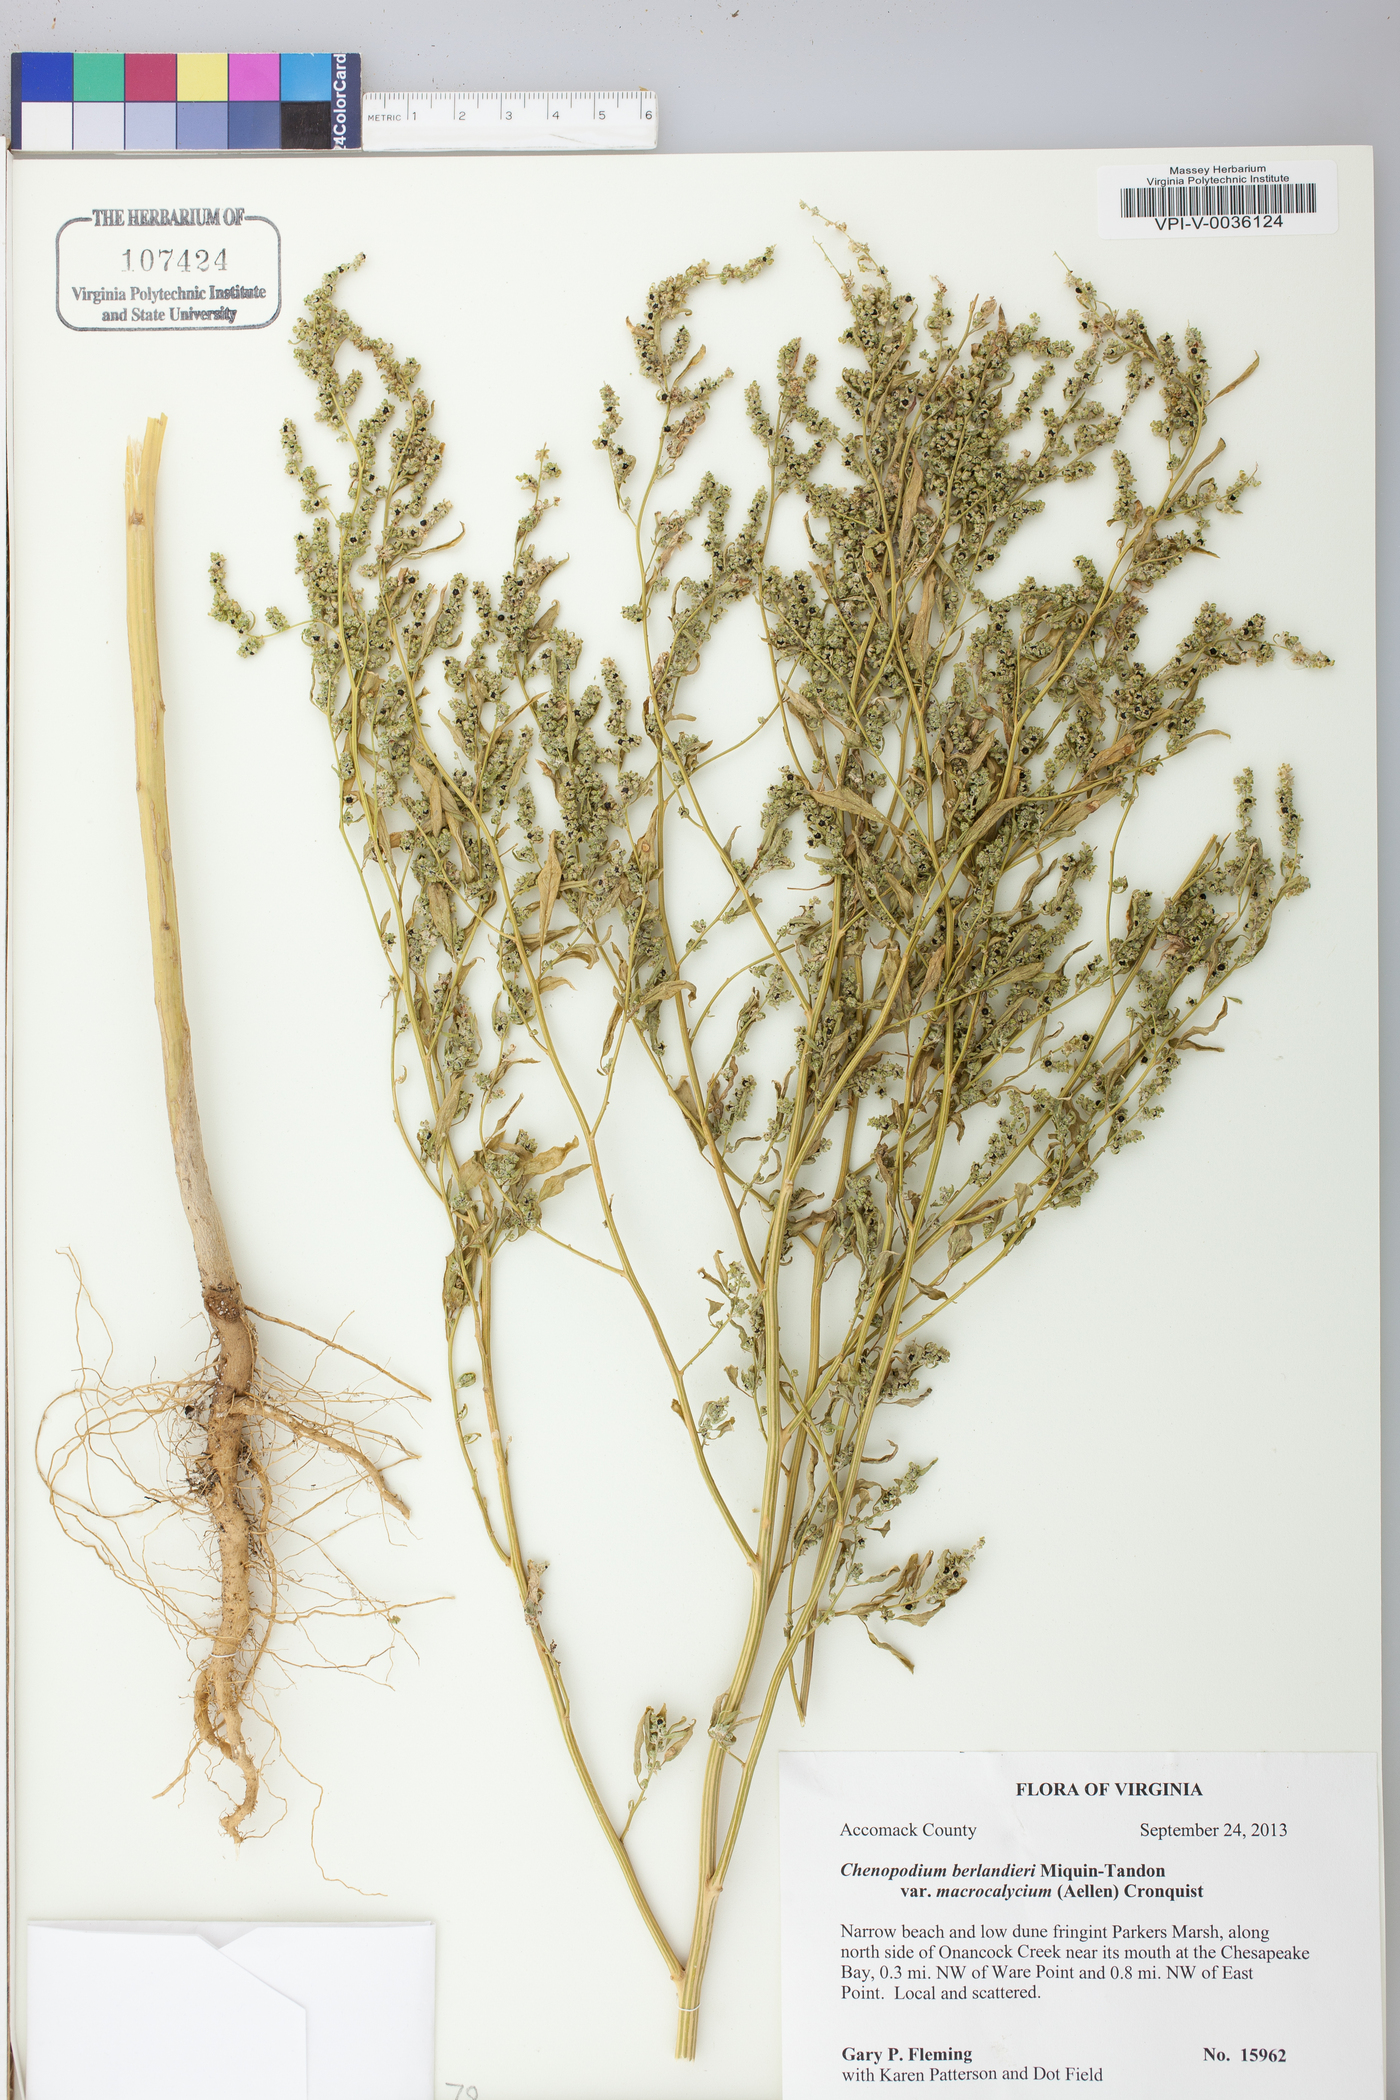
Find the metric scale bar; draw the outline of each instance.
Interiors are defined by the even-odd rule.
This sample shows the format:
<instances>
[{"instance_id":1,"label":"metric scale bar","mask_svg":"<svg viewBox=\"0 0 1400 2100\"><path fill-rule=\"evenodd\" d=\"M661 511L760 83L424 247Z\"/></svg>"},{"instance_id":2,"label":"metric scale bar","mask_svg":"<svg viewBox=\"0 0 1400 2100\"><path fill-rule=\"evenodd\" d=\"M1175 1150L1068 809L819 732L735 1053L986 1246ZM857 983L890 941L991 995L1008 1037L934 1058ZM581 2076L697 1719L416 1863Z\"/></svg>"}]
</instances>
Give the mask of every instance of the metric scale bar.
<instances>
[{"instance_id":1,"label":"metric scale bar","mask_svg":"<svg viewBox=\"0 0 1400 2100\"><path fill-rule=\"evenodd\" d=\"M634 151L654 149L657 141L657 101L654 91L366 91L362 97L362 143L365 151Z\"/></svg>"}]
</instances>

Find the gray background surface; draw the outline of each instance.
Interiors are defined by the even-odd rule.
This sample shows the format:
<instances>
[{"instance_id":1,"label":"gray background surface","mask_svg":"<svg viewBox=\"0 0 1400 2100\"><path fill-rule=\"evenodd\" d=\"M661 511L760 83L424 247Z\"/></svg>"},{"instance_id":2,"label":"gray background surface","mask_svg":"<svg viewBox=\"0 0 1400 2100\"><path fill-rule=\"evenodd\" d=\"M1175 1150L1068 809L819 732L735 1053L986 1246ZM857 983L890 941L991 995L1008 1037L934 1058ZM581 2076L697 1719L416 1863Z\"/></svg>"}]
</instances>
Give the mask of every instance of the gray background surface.
<instances>
[{"instance_id":1,"label":"gray background surface","mask_svg":"<svg viewBox=\"0 0 1400 2100\"><path fill-rule=\"evenodd\" d=\"M298 0L250 0L235 13L194 12L179 0L136 0L124 10L101 0L12 0L6 11L8 45L32 49L319 48L329 42L362 52L366 88L650 87L658 92L661 152L799 149L1372 145L1376 149L1377 325L1380 354L1380 758L1383 1069L1388 1070L1400 1016L1395 886L1400 837L1391 813L1400 787L1400 736L1396 724L1398 457L1395 346L1400 333L1396 232L1400 213L1400 22L1384 0L1222 0L1213 8L1019 0L930 0L857 6L843 0L605 0L530 0L530 5L454 6L450 0L391 7L378 0L340 0L333 10ZM1384 1483L1388 1540L1387 1767L1393 1804L1400 1794L1400 1443L1390 1434ZM1383 1210L1388 1330L1396 1325L1394 1218L1399 1192L1393 1080L1383 1091ZM1318 1112L1347 1125L1345 1046L1335 1074L1319 1074ZM1393 1916L1400 1916L1400 1820L1392 1813L1389 1880ZM1400 1930L1390 1938L1391 2005L1400 2014ZM1298 1581L1326 1540L1298 1540ZM1386 1427L1394 1429L1398 1385L1392 1364L1386 1391ZM1326 1393L1318 1393L1318 1436L1326 1436ZM1400 2063L1388 2087L1400 2097Z\"/></svg>"}]
</instances>

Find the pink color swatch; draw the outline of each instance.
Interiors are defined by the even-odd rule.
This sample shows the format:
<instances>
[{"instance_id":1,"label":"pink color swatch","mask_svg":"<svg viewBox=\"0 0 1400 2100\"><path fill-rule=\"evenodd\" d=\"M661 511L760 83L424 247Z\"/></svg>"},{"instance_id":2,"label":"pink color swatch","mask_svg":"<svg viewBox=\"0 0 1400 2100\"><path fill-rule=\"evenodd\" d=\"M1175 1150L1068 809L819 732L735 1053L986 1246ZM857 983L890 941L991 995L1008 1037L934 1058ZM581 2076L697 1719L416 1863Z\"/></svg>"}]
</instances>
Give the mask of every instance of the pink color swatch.
<instances>
[{"instance_id":1,"label":"pink color swatch","mask_svg":"<svg viewBox=\"0 0 1400 2100\"><path fill-rule=\"evenodd\" d=\"M228 56L228 97L230 101L278 101L280 94L280 56L276 53L251 54L230 52Z\"/></svg>"}]
</instances>

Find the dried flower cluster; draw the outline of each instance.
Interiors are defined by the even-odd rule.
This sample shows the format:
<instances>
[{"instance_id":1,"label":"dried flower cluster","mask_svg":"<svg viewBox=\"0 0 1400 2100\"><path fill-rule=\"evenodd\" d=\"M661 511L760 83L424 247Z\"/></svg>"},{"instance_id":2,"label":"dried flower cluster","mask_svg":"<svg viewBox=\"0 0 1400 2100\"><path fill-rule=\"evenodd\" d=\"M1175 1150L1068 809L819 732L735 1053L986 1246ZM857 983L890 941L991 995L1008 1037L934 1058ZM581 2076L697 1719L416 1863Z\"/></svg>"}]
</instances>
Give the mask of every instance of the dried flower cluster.
<instances>
[{"instance_id":1,"label":"dried flower cluster","mask_svg":"<svg viewBox=\"0 0 1400 2100\"><path fill-rule=\"evenodd\" d=\"M1241 773L1234 833L1188 844L1162 891L1129 890L1116 865L1123 823L1154 777L1201 735L1210 676L1302 645L1208 604L1155 669L1140 654L1149 590L1205 550L1212 514L1236 512L1253 477L1215 480L1205 436L1213 389L1200 334L1158 335L1074 277L1080 342L1056 341L987 298L958 321L939 284L924 320L862 243L851 240L838 423L815 404L816 360L794 339L744 398L762 463L759 489L735 522L730 489L706 471L669 496L728 373L705 379L686 321L711 272L705 263L654 284L630 337L658 422L632 453L619 395L605 387L600 437L638 576L618 651L593 660L544 593L560 559L538 545L558 468L539 453L503 582L431 581L443 450L417 370L343 311L336 270L309 296L294 347L349 472L334 498L288 422L282 440L311 522L297 543L315 696L335 743L343 820L379 923L394 1015L394 1114L449 1235L442 1295L462 1454L493 1546L510 1568L573 1763L680 1996L679 2055L691 2056L712 1925L764 1739L785 1684L805 1715L819 1634L845 1617L908 1663L890 1631L926 1625L967 1582L974 1546L927 1548L883 1565L892 1516L929 1470L876 1428L927 1396L926 1374L947 1355L933 1324L1054 1210L1079 1205L1110 1158L1145 1134L1181 1061L1224 1019L1231 981L1264 947L1277 905L1304 889L1291 777L1279 778L1277 861L1256 834L1254 782ZM620 1277L650 1324L698 1475L749 1575L751 1605L708 1719L694 1931L687 1953L671 1948L624 1842L648 1786L696 1727L648 1705L636 1732L633 1803L617 1818L579 1750L538 1559L519 1533L510 1474L533 1462L528 1395L500 1394L492 1368L493 1276L574 1175L588 1177ZM607 1124L624 1053L683 1121L722 1201L731 1241L705 1269L710 1337L735 1346L726 1398L706 1397L664 1330L617 1218ZM1113 545L1060 581L994 586L993 566L1058 485L1091 475L1111 458ZM717 626L732 614L752 623L762 727L744 732L723 697L702 730L688 702ZM612 993L595 1069L574 1069L551 1019L593 971ZM568 1126L509 1134L529 1060L558 1079ZM1165 457L1142 493L1119 430L1142 396ZM680 823L711 847L709 886L680 896L667 864ZM724 838L710 780L753 779L750 820ZM807 557L790 569L772 552L777 518L800 517ZM261 647L214 557L215 614ZM385 395L362 417L348 351L374 364ZM638 708L619 663L638 643L646 669ZM742 281L768 265L771 253L717 275Z\"/></svg>"}]
</instances>

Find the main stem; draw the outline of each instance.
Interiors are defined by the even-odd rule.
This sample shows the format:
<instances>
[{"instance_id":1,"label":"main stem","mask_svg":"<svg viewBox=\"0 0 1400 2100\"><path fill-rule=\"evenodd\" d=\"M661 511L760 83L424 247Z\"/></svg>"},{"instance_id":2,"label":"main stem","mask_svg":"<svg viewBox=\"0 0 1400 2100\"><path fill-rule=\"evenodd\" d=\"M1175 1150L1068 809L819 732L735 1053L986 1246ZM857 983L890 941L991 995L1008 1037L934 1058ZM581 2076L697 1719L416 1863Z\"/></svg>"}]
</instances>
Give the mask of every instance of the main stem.
<instances>
[{"instance_id":1,"label":"main stem","mask_svg":"<svg viewBox=\"0 0 1400 2100\"><path fill-rule=\"evenodd\" d=\"M152 952L155 1003L161 1036L164 1085L177 1179L193 1242L204 1304L218 1348L208 1425L209 1511L218 1536L221 1579L219 1617L210 1656L198 1672L194 1695L195 1724L201 1740L235 1766L243 1781L243 1799L220 1820L235 1844L257 1803L259 1774L241 1728L239 1655L250 1630L253 1610L249 1574L250 1515L239 1489L246 1470L247 1400L255 1359L254 1339L205 1159L194 1081L190 1032L185 1004L163 741L164 709L158 655L154 568L156 487L166 418L149 418L143 443L129 442L126 463L127 622L134 710L138 800Z\"/></svg>"}]
</instances>

